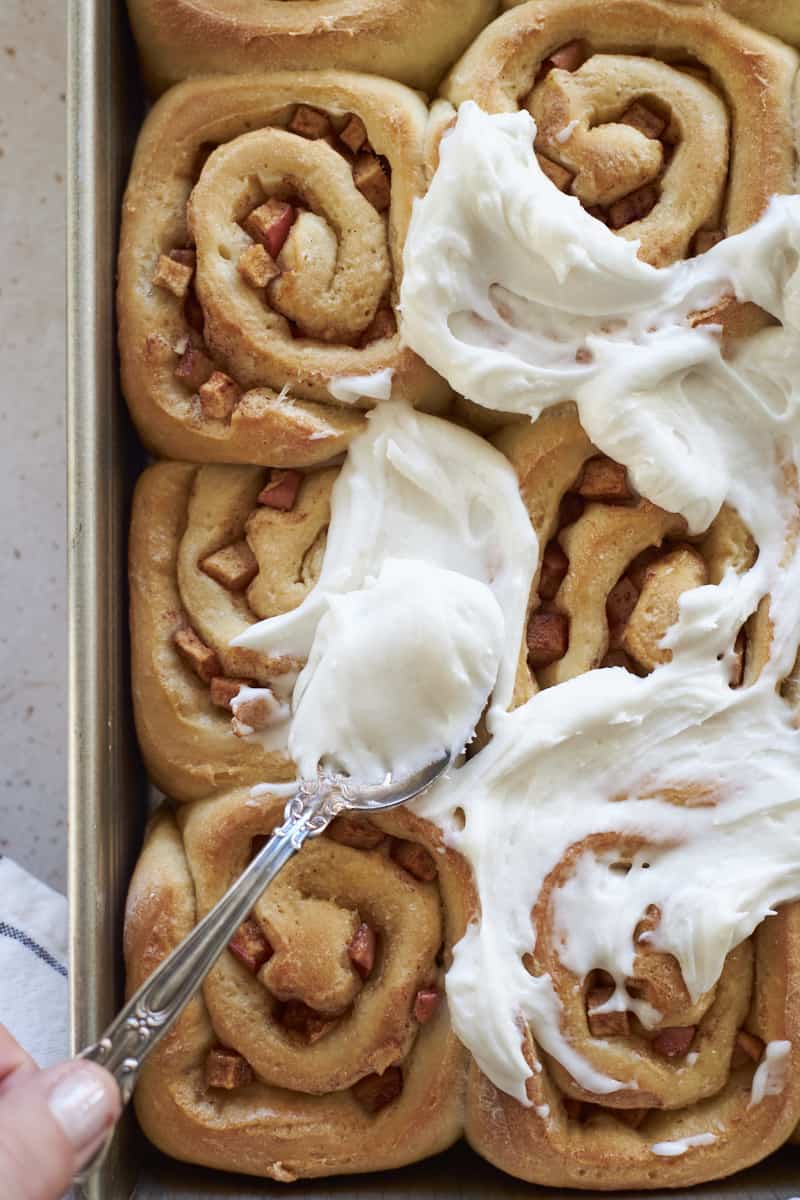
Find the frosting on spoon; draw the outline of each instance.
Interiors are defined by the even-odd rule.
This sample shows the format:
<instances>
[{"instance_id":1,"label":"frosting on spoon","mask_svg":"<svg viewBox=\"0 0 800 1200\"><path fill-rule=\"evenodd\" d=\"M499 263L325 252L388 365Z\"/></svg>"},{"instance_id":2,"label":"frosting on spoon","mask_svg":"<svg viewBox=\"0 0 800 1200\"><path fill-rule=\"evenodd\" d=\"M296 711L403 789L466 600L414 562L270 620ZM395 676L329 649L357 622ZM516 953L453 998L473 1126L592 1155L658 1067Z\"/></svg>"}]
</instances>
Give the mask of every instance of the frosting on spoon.
<instances>
[{"instance_id":1,"label":"frosting on spoon","mask_svg":"<svg viewBox=\"0 0 800 1200\"><path fill-rule=\"evenodd\" d=\"M313 778L318 762L356 778L380 781L390 770L396 777L410 775L449 752L458 754L472 736L495 681L505 636L503 614L487 583L416 560L386 559L377 578L362 589L329 598L328 609L319 623L309 659L296 685L289 749L302 777ZM376 673L387 696L384 703L377 702Z\"/></svg>"},{"instance_id":2,"label":"frosting on spoon","mask_svg":"<svg viewBox=\"0 0 800 1200\"><path fill-rule=\"evenodd\" d=\"M308 662L296 685L288 746L303 775L312 776L322 759L367 780L418 769L447 749L457 753L471 737L494 680L493 704L505 710L511 700L535 555L535 539L510 465L500 453L478 436L398 403L386 403L369 415L367 431L353 442L333 490L327 546L318 583L295 611L254 624L233 643L272 655L289 655Z\"/></svg>"},{"instance_id":3,"label":"frosting on spoon","mask_svg":"<svg viewBox=\"0 0 800 1200\"><path fill-rule=\"evenodd\" d=\"M777 688L792 668L800 635L797 472L800 436L800 198L778 197L758 225L692 260L658 271L636 259L636 245L617 237L544 178L532 151L535 125L527 113L489 116L467 103L442 145L441 164L426 198L417 203L406 247L402 303L404 337L455 388L483 407L537 417L549 405L574 398L584 427L598 449L625 465L637 489L649 500L685 517L692 533L705 531L725 500L735 508L759 545L754 566L682 595L679 620L665 638L673 659L643 679L617 669L595 670L539 694L514 712L491 711L492 742L418 803L418 812L441 825L474 868L482 914L457 947L447 986L455 1028L491 1081L526 1105L530 1064L523 1053L520 1022L529 1024L539 1046L559 1061L581 1086L602 1095L626 1086L570 1041L550 974L530 975L523 962L537 938L532 910L549 876L570 850L600 832L640 846L622 873L611 855L585 845L551 903L554 942L561 963L580 979L597 967L614 976L616 1002L652 1026L659 1016L625 990L634 955L634 930L651 903L662 912L650 944L676 957L693 1002L715 985L728 954L780 903L800 896L800 735ZM783 325L760 332L724 358L718 329L693 327L687 317L728 293L761 305ZM728 659L738 630L766 596L770 604L771 652L756 682L736 691L729 686ZM667 802L677 789L700 788L714 801L698 808ZM457 807L467 816L462 830L452 817Z\"/></svg>"}]
</instances>

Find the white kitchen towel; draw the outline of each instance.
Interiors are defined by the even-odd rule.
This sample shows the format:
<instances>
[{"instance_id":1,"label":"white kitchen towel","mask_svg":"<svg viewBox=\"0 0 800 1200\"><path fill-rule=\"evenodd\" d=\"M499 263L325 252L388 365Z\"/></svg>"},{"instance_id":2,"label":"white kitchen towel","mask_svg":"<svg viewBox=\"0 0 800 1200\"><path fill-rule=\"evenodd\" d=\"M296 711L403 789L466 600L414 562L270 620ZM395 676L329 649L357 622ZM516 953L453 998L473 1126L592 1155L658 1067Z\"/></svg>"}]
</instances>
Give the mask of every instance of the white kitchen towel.
<instances>
[{"instance_id":1,"label":"white kitchen towel","mask_svg":"<svg viewBox=\"0 0 800 1200\"><path fill-rule=\"evenodd\" d=\"M8 858L0 857L0 1020L43 1068L67 1057L67 903L65 898L25 872Z\"/></svg>"}]
</instances>

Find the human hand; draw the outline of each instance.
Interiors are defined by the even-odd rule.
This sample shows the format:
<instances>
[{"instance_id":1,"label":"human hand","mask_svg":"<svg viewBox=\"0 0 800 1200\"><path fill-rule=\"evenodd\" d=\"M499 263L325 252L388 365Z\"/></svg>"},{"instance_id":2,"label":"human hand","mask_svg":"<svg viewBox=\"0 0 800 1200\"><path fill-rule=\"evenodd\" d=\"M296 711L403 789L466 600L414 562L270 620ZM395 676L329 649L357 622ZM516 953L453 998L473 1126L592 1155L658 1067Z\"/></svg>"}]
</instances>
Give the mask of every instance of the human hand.
<instances>
[{"instance_id":1,"label":"human hand","mask_svg":"<svg viewBox=\"0 0 800 1200\"><path fill-rule=\"evenodd\" d=\"M5 1027L0 1024L0 1180L3 1200L58 1200L68 1189L74 1175L98 1147L120 1112L120 1099L115 1081L105 1070L88 1061L72 1060L46 1070L40 1070Z\"/></svg>"}]
</instances>

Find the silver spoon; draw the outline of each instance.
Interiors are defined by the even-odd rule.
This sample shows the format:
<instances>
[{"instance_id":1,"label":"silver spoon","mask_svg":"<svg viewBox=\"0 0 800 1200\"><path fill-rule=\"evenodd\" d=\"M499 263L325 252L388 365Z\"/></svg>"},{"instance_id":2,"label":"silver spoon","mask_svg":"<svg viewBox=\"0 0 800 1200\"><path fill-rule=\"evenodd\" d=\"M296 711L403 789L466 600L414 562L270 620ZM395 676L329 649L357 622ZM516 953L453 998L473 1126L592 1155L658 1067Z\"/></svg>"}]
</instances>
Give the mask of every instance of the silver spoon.
<instances>
[{"instance_id":1,"label":"silver spoon","mask_svg":"<svg viewBox=\"0 0 800 1200\"><path fill-rule=\"evenodd\" d=\"M300 849L307 838L320 835L338 814L348 810L374 812L397 807L419 795L439 777L452 761L449 753L413 775L394 781L390 775L379 785L359 785L347 777L320 772L316 780L303 781L284 809L284 820L229 890L149 977L104 1032L98 1042L84 1049L78 1057L90 1059L106 1068L117 1081L123 1106L129 1102L145 1059L177 1019L260 896L288 860ZM101 1148L76 1179L80 1184L102 1163L113 1135L113 1129Z\"/></svg>"}]
</instances>

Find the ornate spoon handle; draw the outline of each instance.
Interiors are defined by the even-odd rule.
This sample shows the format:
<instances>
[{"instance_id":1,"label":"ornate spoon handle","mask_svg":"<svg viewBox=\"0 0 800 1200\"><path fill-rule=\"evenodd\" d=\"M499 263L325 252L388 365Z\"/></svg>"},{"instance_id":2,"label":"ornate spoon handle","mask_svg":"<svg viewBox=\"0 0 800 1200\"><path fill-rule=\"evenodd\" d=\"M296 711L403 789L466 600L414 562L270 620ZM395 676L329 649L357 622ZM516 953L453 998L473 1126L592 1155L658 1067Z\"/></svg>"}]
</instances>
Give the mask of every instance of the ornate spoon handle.
<instances>
[{"instance_id":1,"label":"ornate spoon handle","mask_svg":"<svg viewBox=\"0 0 800 1200\"><path fill-rule=\"evenodd\" d=\"M108 1069L118 1082L123 1105L130 1100L141 1067L147 1056L176 1020L257 900L278 872L309 837L320 834L347 803L335 792L316 783L302 786L286 805L284 821L230 889L189 934L147 979L109 1026L99 1041L83 1050L80 1057L91 1059ZM82 1182L102 1161L111 1139L110 1137L75 1181Z\"/></svg>"}]
</instances>

